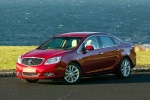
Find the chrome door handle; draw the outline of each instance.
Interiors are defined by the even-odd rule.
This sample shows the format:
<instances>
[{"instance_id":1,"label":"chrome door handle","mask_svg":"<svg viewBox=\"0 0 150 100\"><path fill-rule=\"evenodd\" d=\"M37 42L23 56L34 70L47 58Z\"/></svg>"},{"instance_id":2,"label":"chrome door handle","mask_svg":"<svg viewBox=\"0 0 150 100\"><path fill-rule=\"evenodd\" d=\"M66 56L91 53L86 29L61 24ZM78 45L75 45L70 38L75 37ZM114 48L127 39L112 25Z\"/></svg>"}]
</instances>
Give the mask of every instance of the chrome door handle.
<instances>
[{"instance_id":1,"label":"chrome door handle","mask_svg":"<svg viewBox=\"0 0 150 100\"><path fill-rule=\"evenodd\" d=\"M98 53L101 55L104 53L102 52Z\"/></svg>"},{"instance_id":2,"label":"chrome door handle","mask_svg":"<svg viewBox=\"0 0 150 100\"><path fill-rule=\"evenodd\" d=\"M120 51L120 49L116 49L116 51Z\"/></svg>"}]
</instances>

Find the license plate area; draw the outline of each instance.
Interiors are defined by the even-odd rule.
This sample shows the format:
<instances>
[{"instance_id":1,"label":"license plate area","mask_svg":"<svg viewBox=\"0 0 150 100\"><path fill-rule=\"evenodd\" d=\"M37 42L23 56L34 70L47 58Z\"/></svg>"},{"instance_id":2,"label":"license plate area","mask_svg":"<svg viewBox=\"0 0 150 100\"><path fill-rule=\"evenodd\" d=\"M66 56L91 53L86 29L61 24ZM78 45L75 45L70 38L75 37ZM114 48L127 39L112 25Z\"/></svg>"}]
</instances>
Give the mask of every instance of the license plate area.
<instances>
[{"instance_id":1,"label":"license plate area","mask_svg":"<svg viewBox=\"0 0 150 100\"><path fill-rule=\"evenodd\" d=\"M36 73L36 69L35 68L31 68L29 67L27 68L23 68L23 72Z\"/></svg>"}]
</instances>

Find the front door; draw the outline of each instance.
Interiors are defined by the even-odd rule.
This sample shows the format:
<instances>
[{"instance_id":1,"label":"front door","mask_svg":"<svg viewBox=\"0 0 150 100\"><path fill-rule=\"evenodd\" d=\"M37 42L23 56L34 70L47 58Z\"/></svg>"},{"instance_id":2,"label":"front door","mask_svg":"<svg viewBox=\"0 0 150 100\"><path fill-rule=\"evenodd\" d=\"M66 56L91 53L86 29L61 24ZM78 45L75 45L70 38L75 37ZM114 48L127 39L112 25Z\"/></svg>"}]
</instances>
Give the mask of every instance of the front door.
<instances>
[{"instance_id":1,"label":"front door","mask_svg":"<svg viewBox=\"0 0 150 100\"><path fill-rule=\"evenodd\" d=\"M82 46L84 48L89 45L94 47L94 50L87 51L87 50L83 53L84 52L80 53L82 55L79 55L83 58L80 59L81 66L82 64L83 73L85 74L97 72L98 68L99 70L98 66L100 62L100 58L101 59L99 55L99 47L100 49L98 38L97 36L92 36L90 37L86 40L85 41Z\"/></svg>"},{"instance_id":2,"label":"front door","mask_svg":"<svg viewBox=\"0 0 150 100\"><path fill-rule=\"evenodd\" d=\"M112 37L106 36L93 36L89 38L85 41L84 45L87 46L85 45L90 45L94 47L94 50L86 51L85 53L81 53L82 59L80 59L80 62L82 66L83 72L85 74L89 74L103 72L111 70L116 66L117 62L118 60L119 62L119 57L121 54L121 53L117 45L115 45L115 44L111 38Z\"/></svg>"}]
</instances>

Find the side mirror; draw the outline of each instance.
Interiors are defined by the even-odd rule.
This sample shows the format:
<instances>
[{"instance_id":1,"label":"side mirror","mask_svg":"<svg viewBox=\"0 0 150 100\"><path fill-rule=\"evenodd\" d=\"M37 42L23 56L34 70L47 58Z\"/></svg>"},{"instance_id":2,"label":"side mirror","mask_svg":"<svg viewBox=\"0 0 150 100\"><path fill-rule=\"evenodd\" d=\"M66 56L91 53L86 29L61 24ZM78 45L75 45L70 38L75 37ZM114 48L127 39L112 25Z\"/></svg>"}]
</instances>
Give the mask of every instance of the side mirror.
<instances>
[{"instance_id":1,"label":"side mirror","mask_svg":"<svg viewBox=\"0 0 150 100\"><path fill-rule=\"evenodd\" d=\"M87 51L88 50L94 50L94 47L90 45L89 45L85 47Z\"/></svg>"}]
</instances>

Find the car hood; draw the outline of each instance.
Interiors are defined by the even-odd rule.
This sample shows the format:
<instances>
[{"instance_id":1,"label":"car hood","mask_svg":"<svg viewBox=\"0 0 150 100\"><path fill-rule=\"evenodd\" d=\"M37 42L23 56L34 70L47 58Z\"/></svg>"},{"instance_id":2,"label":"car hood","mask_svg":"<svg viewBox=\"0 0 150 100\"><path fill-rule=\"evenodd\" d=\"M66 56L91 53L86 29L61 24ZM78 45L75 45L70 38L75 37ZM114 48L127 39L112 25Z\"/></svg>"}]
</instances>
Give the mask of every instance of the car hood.
<instances>
[{"instance_id":1,"label":"car hood","mask_svg":"<svg viewBox=\"0 0 150 100\"><path fill-rule=\"evenodd\" d=\"M27 53L22 56L23 58L26 57L35 57L44 58L48 58L56 56L60 56L65 53L70 52L70 50L40 50L36 49L36 50L31 51Z\"/></svg>"}]
</instances>

